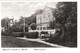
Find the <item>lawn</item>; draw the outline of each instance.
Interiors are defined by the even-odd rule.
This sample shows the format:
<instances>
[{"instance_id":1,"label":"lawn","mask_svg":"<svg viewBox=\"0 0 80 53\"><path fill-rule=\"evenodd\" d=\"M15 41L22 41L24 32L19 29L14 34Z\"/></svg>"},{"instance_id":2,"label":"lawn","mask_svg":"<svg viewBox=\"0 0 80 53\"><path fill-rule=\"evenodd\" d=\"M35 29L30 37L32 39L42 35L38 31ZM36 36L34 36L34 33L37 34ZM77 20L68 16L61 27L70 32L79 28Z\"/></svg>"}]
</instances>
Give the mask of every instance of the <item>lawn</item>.
<instances>
[{"instance_id":1,"label":"lawn","mask_svg":"<svg viewBox=\"0 0 80 53\"><path fill-rule=\"evenodd\" d=\"M58 42L54 42L49 40L45 41L47 42L59 45L67 47L75 47L76 49L77 45L77 44L69 41L65 41L63 40Z\"/></svg>"},{"instance_id":2,"label":"lawn","mask_svg":"<svg viewBox=\"0 0 80 53\"><path fill-rule=\"evenodd\" d=\"M11 48L9 47L13 48L16 47L14 48L19 47L52 47L52 46L41 43L37 42L30 41L26 40L18 39L16 37L6 36L2 36L1 39L1 47L4 48Z\"/></svg>"}]
</instances>

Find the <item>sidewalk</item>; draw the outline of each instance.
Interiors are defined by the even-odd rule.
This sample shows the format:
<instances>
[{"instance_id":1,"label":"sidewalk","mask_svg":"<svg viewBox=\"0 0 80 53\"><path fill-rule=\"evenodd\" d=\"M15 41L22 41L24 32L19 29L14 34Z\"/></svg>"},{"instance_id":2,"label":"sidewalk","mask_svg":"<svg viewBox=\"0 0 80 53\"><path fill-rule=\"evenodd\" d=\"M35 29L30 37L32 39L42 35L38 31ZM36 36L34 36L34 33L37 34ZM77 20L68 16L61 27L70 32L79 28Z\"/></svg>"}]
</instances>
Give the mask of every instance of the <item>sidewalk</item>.
<instances>
[{"instance_id":1,"label":"sidewalk","mask_svg":"<svg viewBox=\"0 0 80 53\"><path fill-rule=\"evenodd\" d=\"M50 45L50 46L54 47L54 46L58 48L68 48L70 47L66 47L55 44L49 43L42 40L44 39L38 39L40 38L36 39L32 39L28 38L17 37L17 39L22 39L30 41L34 41L46 44L46 45Z\"/></svg>"}]
</instances>

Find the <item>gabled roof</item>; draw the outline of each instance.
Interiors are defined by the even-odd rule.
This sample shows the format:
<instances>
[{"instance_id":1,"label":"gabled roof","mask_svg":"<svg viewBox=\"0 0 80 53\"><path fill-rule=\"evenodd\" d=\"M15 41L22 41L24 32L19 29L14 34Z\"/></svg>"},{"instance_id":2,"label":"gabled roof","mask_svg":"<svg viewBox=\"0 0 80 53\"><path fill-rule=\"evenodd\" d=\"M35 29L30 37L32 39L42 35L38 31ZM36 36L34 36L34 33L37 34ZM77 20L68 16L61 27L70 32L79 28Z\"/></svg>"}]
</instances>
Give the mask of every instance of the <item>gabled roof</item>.
<instances>
[{"instance_id":1,"label":"gabled roof","mask_svg":"<svg viewBox=\"0 0 80 53\"><path fill-rule=\"evenodd\" d=\"M46 6L45 7L43 10L43 11L48 8L49 9L52 11L54 11L54 8L53 8Z\"/></svg>"},{"instance_id":2,"label":"gabled roof","mask_svg":"<svg viewBox=\"0 0 80 53\"><path fill-rule=\"evenodd\" d=\"M43 13L45 9L49 8L53 13L54 10L55 9L47 6L44 6L46 7L42 10L40 9L36 11L36 14L42 14Z\"/></svg>"},{"instance_id":3,"label":"gabled roof","mask_svg":"<svg viewBox=\"0 0 80 53\"><path fill-rule=\"evenodd\" d=\"M38 10L37 9L36 14L42 14L43 10Z\"/></svg>"}]
</instances>

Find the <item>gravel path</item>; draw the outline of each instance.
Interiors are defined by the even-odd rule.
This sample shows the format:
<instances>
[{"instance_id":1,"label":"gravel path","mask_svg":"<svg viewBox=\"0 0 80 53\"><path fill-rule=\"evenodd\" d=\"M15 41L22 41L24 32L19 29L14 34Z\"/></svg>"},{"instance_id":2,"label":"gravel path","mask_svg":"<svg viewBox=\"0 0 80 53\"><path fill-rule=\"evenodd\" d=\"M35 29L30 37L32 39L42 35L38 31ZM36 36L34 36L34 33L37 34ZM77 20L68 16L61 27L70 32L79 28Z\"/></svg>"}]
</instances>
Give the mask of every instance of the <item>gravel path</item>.
<instances>
[{"instance_id":1,"label":"gravel path","mask_svg":"<svg viewBox=\"0 0 80 53\"><path fill-rule=\"evenodd\" d=\"M52 46L52 47L63 48L69 48L67 47L66 47L55 44L49 43L42 40L44 39L36 39L24 38L17 37L17 39L22 39L30 41L33 41L41 43Z\"/></svg>"}]
</instances>

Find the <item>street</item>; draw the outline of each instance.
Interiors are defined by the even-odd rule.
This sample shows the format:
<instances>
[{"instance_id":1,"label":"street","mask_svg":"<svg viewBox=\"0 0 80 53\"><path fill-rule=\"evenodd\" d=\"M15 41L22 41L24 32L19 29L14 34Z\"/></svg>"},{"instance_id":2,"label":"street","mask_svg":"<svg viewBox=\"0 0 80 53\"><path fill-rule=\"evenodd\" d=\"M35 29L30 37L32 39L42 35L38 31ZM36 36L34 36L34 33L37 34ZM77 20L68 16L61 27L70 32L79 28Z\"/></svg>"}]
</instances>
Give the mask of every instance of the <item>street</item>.
<instances>
[{"instance_id":1,"label":"street","mask_svg":"<svg viewBox=\"0 0 80 53\"><path fill-rule=\"evenodd\" d=\"M2 36L2 40L1 41L2 43L1 44L3 48L6 47L12 47L10 48L15 47L49 47L58 48L63 47L55 44L51 44L43 41L39 39L30 39L21 37L15 38L17 37L6 36Z\"/></svg>"}]
</instances>

